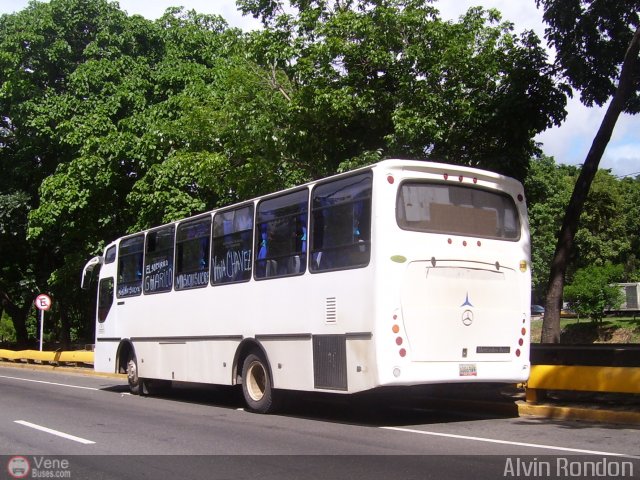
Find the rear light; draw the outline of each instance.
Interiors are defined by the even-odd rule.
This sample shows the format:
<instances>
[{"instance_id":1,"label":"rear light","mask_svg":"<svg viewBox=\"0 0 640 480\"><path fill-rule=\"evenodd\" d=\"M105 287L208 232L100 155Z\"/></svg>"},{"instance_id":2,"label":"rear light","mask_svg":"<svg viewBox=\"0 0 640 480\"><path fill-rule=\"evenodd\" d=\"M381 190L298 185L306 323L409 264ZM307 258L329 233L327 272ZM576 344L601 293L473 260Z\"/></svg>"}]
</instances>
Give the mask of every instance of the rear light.
<instances>
[{"instance_id":1,"label":"rear light","mask_svg":"<svg viewBox=\"0 0 640 480\"><path fill-rule=\"evenodd\" d=\"M401 333L401 328L400 323L402 323L398 321L398 310L391 316L394 322L391 327L392 332L396 335L395 338L395 343L398 347L404 344L404 339ZM401 357L405 357L407 353L406 348L400 348L398 352Z\"/></svg>"}]
</instances>

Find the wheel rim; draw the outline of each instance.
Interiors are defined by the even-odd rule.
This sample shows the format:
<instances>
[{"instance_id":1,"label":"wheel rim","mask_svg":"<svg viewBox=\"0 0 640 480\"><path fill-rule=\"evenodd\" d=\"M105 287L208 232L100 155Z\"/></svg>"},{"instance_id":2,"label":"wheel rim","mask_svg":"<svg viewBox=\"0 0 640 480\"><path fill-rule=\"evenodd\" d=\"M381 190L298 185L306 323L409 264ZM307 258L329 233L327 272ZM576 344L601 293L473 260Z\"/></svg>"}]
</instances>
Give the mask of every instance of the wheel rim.
<instances>
[{"instance_id":1,"label":"wheel rim","mask_svg":"<svg viewBox=\"0 0 640 480\"><path fill-rule=\"evenodd\" d=\"M127 365L127 371L128 381L130 385L135 385L137 382L137 367L136 363L132 360L129 360L128 364Z\"/></svg>"},{"instance_id":2,"label":"wheel rim","mask_svg":"<svg viewBox=\"0 0 640 480\"><path fill-rule=\"evenodd\" d=\"M246 380L247 391L252 400L259 401L264 397L266 386L266 372L264 368L258 361L252 362L248 369L247 382Z\"/></svg>"}]
</instances>

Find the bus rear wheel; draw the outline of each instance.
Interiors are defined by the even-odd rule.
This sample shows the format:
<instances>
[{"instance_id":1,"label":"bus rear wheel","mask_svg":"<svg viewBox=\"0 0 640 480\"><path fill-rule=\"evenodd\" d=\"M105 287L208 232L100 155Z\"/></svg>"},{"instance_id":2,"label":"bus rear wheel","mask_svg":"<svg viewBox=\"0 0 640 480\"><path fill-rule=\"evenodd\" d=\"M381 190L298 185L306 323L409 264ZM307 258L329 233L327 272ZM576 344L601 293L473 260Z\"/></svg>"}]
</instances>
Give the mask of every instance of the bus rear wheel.
<instances>
[{"instance_id":1,"label":"bus rear wheel","mask_svg":"<svg viewBox=\"0 0 640 480\"><path fill-rule=\"evenodd\" d=\"M268 363L262 354L251 353L245 359L243 363L242 374L242 386L244 398L249 410L258 413L270 413L274 411L276 406L274 399L274 392L272 386L272 381L269 374Z\"/></svg>"},{"instance_id":2,"label":"bus rear wheel","mask_svg":"<svg viewBox=\"0 0 640 480\"><path fill-rule=\"evenodd\" d=\"M138 375L137 361L135 356L131 356L128 360L127 365L127 370L126 370L129 387L131 393L135 395L139 395L141 391L141 380Z\"/></svg>"}]
</instances>

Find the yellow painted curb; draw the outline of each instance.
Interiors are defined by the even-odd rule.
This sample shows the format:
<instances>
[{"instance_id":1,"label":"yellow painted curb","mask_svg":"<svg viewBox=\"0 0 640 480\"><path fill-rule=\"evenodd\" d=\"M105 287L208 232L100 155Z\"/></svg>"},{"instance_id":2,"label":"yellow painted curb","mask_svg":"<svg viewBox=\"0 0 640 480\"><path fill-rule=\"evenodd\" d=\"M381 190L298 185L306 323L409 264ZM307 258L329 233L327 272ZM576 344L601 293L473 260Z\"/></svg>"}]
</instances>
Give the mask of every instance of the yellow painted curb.
<instances>
[{"instance_id":1,"label":"yellow painted curb","mask_svg":"<svg viewBox=\"0 0 640 480\"><path fill-rule=\"evenodd\" d=\"M60 353L58 361L65 363L79 363L94 364L94 352L88 351L64 351Z\"/></svg>"},{"instance_id":2,"label":"yellow painted curb","mask_svg":"<svg viewBox=\"0 0 640 480\"><path fill-rule=\"evenodd\" d=\"M640 411L635 411L613 410L594 408L587 408L572 406L560 406L545 404L536 405L524 402L517 402L519 416L532 416L560 420L578 420L601 423L606 423L632 425L640 425Z\"/></svg>"},{"instance_id":3,"label":"yellow painted curb","mask_svg":"<svg viewBox=\"0 0 640 480\"><path fill-rule=\"evenodd\" d=\"M65 351L59 352L28 350L16 351L0 349L0 359L12 361L41 362L39 363L79 363L94 364L94 352L88 351Z\"/></svg>"}]
</instances>

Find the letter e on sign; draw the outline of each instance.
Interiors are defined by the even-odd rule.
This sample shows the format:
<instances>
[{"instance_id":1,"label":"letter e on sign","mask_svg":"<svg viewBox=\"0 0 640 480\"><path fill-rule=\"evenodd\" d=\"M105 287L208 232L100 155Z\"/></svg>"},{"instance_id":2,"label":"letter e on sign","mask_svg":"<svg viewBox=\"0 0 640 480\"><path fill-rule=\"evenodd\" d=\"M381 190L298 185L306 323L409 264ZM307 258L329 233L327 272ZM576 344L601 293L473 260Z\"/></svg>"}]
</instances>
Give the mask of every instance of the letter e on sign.
<instances>
[{"instance_id":1,"label":"letter e on sign","mask_svg":"<svg viewBox=\"0 0 640 480\"><path fill-rule=\"evenodd\" d=\"M36 308L40 310L48 311L50 309L52 302L51 298L47 295L45 294L41 294L36 297L35 304Z\"/></svg>"}]
</instances>

